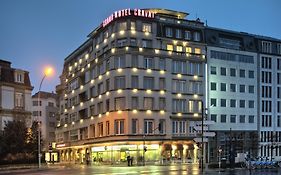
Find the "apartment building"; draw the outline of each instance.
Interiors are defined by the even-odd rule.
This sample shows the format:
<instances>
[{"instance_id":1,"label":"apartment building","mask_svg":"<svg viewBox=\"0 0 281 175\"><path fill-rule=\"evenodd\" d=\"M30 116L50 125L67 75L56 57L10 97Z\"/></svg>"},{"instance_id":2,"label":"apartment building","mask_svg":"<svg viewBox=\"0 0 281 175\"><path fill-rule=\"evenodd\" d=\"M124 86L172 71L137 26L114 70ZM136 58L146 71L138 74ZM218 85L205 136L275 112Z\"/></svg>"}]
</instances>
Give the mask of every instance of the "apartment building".
<instances>
[{"instance_id":1,"label":"apartment building","mask_svg":"<svg viewBox=\"0 0 281 175\"><path fill-rule=\"evenodd\" d=\"M125 162L128 156L133 157L134 163L152 162L157 163L176 161L178 162L197 161L199 150L193 139L197 136L193 128L202 118L202 102L204 94L206 47L204 40L204 24L198 20L187 20L187 13L161 9L125 9L115 12L103 21L101 25L89 34L87 40L67 57L65 58L63 71L60 77L61 83L56 87L59 95L60 111L60 118L58 122L56 133L57 148L60 152L60 161L80 163L90 162L119 163Z\"/></svg>"},{"instance_id":2,"label":"apartment building","mask_svg":"<svg viewBox=\"0 0 281 175\"><path fill-rule=\"evenodd\" d=\"M30 127L32 123L31 118L31 92L33 88L30 81L29 76L29 72L16 68L11 68L11 62L4 60L0 60L0 130L2 131L5 127L5 123L10 121L17 120L25 121L27 126Z\"/></svg>"},{"instance_id":3,"label":"apartment building","mask_svg":"<svg viewBox=\"0 0 281 175\"><path fill-rule=\"evenodd\" d=\"M50 147L51 147L52 143L56 141L55 138L55 131L57 118L58 108L58 98L57 94L48 92L41 91L36 93L32 96L32 115L33 121L39 121L40 123L41 137L43 141L43 147L42 151L47 152L48 152Z\"/></svg>"}]
</instances>

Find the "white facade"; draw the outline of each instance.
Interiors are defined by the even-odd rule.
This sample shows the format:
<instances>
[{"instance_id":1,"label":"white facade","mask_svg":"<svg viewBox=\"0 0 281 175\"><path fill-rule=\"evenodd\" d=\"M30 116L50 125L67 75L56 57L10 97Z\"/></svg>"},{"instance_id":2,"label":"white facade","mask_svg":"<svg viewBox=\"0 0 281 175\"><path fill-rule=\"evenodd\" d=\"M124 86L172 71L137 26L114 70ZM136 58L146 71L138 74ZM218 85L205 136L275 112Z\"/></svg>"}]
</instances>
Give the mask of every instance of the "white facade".
<instances>
[{"instance_id":1,"label":"white facade","mask_svg":"<svg viewBox=\"0 0 281 175\"><path fill-rule=\"evenodd\" d=\"M214 120L216 124L210 125L210 130L215 131L229 131L230 129L233 131L237 130L238 131L247 130L251 131L257 130L257 109L258 105L257 94L257 73L256 69L257 65L257 54L249 52L235 50L208 46L207 51L208 58L207 62L208 70L207 76L208 82L208 94L207 94L209 106L209 120ZM220 53L239 55L245 55L251 57L252 63L239 62L238 60L231 61L215 58L216 57L221 57Z\"/></svg>"}]
</instances>

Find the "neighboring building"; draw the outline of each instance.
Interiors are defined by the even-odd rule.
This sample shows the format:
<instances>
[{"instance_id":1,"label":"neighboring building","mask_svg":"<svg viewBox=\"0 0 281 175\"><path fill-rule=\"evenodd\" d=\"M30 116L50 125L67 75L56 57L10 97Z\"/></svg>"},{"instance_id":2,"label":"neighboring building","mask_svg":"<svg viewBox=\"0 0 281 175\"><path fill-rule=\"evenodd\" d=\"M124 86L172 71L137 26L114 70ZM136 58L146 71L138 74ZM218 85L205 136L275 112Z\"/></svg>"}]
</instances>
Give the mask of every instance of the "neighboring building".
<instances>
[{"instance_id":1,"label":"neighboring building","mask_svg":"<svg viewBox=\"0 0 281 175\"><path fill-rule=\"evenodd\" d=\"M239 153L249 153L253 156L257 155L259 145L258 144L258 104L258 76L257 67L258 63L256 46L254 37L248 34L214 28L206 27L205 34L207 45L207 70L206 74L207 80L207 103L209 115L208 118L216 123L210 126L210 130L216 132L216 136L209 139L209 154L210 162L217 162L219 157L226 158L230 163L234 163L235 159L235 155L239 157ZM218 153L220 149L222 153Z\"/></svg>"},{"instance_id":2,"label":"neighboring building","mask_svg":"<svg viewBox=\"0 0 281 175\"><path fill-rule=\"evenodd\" d=\"M260 91L259 100L259 114L260 118L258 126L260 131L260 156L265 157L273 158L280 161L281 159L281 41L273 38L260 36L256 36L256 40L258 51L258 58L259 62L258 69L259 93Z\"/></svg>"},{"instance_id":3,"label":"neighboring building","mask_svg":"<svg viewBox=\"0 0 281 175\"><path fill-rule=\"evenodd\" d=\"M32 113L33 121L39 121L41 122L40 126L41 130L41 134L43 142L43 149L42 151L46 152L49 150L50 144L51 146L54 141L55 143L55 131L57 118L58 108L58 98L57 94L53 93L40 91L38 94L38 92L32 96ZM39 106L38 104L39 101Z\"/></svg>"},{"instance_id":4,"label":"neighboring building","mask_svg":"<svg viewBox=\"0 0 281 175\"><path fill-rule=\"evenodd\" d=\"M99 161L116 163L125 161L128 155L134 158L135 163L142 163L143 160L152 162L171 161L185 162L190 161L196 162L198 157L198 148L193 139L197 136L193 128L201 118L202 101L204 96L205 54L203 23L198 20L186 20L187 13L161 9L134 10L126 9L115 12L90 34L88 40L66 58L61 78L61 84L57 86L57 92L60 97L60 119L56 133L57 147L59 149L61 162L77 162L81 163L87 160L92 162Z\"/></svg>"},{"instance_id":5,"label":"neighboring building","mask_svg":"<svg viewBox=\"0 0 281 175\"><path fill-rule=\"evenodd\" d=\"M31 126L31 92L33 88L31 85L28 72L23 70L11 67L11 62L3 60L0 60L0 130L3 130L6 122L14 120L18 120L25 121L27 126Z\"/></svg>"}]
</instances>

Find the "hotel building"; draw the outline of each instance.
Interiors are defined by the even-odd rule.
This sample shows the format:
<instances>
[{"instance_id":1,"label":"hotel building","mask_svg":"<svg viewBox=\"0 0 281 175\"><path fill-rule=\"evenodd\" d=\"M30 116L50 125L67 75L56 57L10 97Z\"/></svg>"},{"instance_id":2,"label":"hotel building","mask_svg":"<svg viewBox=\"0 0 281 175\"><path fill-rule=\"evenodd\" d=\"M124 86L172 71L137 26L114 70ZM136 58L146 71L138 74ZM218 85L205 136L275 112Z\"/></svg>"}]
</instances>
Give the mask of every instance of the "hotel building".
<instances>
[{"instance_id":1,"label":"hotel building","mask_svg":"<svg viewBox=\"0 0 281 175\"><path fill-rule=\"evenodd\" d=\"M61 83L56 87L60 98L60 117L57 127L56 134L57 148L60 153L60 161L80 163L88 162L120 163L125 162L128 156L133 157L134 163L152 162L157 163L173 161L182 162L197 162L199 155L198 148L193 140L197 135L193 127L201 121L202 102L205 91L205 53L206 47L204 40L204 24L198 20L186 20L187 13L161 9L125 9L114 13L104 20L102 24L89 34L87 40L67 57L65 58L63 71L60 77Z\"/></svg>"}]
</instances>

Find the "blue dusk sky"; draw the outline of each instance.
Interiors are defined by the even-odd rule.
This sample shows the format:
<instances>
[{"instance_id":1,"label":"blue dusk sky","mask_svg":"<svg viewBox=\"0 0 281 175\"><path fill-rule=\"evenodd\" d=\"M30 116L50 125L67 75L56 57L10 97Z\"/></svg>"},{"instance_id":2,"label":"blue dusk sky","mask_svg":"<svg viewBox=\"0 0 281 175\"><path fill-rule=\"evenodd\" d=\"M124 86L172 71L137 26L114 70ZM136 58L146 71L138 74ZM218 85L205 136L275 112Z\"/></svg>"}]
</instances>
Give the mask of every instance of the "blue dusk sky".
<instances>
[{"instance_id":1,"label":"blue dusk sky","mask_svg":"<svg viewBox=\"0 0 281 175\"><path fill-rule=\"evenodd\" d=\"M23 69L29 71L32 85L34 86L33 94L38 90L40 81L43 75L42 68L45 65L53 65L56 71L54 76L49 78L45 79L41 90L48 91L55 91L55 87L59 82L59 76L62 71L64 58L67 56L85 41L88 34L95 28L107 17L116 10L127 8L163 8L186 12L190 14L186 19L196 19L198 16L204 23L207 19L208 26L216 27L262 35L281 39L281 14L280 10L281 4L280 0L205 0L105 0L103 1L97 0L0 0L0 59L11 61L13 67Z\"/></svg>"}]
</instances>

